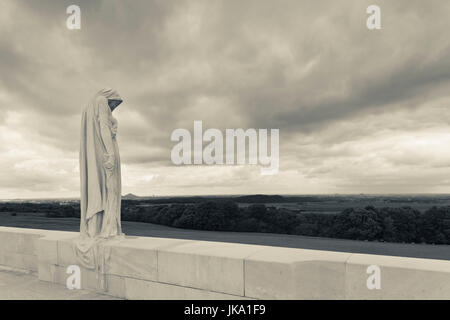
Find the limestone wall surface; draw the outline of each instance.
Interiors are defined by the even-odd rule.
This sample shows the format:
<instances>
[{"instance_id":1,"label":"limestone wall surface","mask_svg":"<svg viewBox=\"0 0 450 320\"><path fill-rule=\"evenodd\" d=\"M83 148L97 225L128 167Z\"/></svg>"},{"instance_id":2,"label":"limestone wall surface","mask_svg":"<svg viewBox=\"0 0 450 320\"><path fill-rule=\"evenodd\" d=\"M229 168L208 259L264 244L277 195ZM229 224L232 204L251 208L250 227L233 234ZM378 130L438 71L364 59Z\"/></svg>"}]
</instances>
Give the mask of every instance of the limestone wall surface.
<instances>
[{"instance_id":1,"label":"limestone wall surface","mask_svg":"<svg viewBox=\"0 0 450 320\"><path fill-rule=\"evenodd\" d=\"M73 248L73 240L78 237L78 233L70 232L20 228L0 227L0 265L35 272L40 280L65 285L68 277L67 268L72 265L80 266L81 288L104 293L117 297L129 299L450 299L450 261L324 251L207 241L127 236L124 240L101 243L102 249L109 254L102 269L88 269L80 265ZM374 274L368 274L367 269L371 266L379 267L380 288L368 289L367 280Z\"/></svg>"}]
</instances>

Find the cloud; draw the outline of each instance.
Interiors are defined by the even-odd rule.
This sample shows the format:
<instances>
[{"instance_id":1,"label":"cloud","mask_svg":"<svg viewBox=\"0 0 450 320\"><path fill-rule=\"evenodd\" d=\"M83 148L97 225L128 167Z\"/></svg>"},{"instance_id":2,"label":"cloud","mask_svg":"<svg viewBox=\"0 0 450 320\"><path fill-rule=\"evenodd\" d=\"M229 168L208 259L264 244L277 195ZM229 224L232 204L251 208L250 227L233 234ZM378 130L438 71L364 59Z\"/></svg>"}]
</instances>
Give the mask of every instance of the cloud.
<instances>
[{"instance_id":1,"label":"cloud","mask_svg":"<svg viewBox=\"0 0 450 320\"><path fill-rule=\"evenodd\" d=\"M415 192L448 192L448 181L444 179L448 156L444 151L447 140L449 117L446 112L450 101L450 41L446 33L449 26L450 3L444 0L420 1L378 1L382 11L382 30L370 31L365 27L366 9L370 1L238 1L134 1L126 4L122 1L78 1L82 14L81 31L68 30L65 26L66 8L72 1L10 1L3 1L0 16L0 113L0 152L0 197L78 195L78 173L72 169L77 166L80 113L82 107L99 88L106 86L117 88L125 101L114 113L119 122L119 142L124 170L124 191L140 194L244 193ZM193 120L202 120L205 127L224 128L280 128L280 174L262 178L254 167L175 167L170 163L171 133L176 127L192 130Z\"/></svg>"}]
</instances>

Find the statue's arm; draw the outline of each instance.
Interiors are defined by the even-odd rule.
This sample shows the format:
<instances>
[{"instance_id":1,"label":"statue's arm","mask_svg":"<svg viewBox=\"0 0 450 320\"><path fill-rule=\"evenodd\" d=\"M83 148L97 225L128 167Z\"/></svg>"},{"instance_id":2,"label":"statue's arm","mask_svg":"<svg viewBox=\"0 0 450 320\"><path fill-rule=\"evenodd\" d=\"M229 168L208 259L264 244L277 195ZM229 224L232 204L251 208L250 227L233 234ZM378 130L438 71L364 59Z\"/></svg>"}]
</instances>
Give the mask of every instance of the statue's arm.
<instances>
[{"instance_id":1,"label":"statue's arm","mask_svg":"<svg viewBox=\"0 0 450 320\"><path fill-rule=\"evenodd\" d=\"M111 170L114 166L115 162L114 147L112 136L110 118L110 110L106 99L102 99L99 105L99 112L98 117L99 115L100 132L103 143L107 152L104 157L104 164L105 168Z\"/></svg>"}]
</instances>

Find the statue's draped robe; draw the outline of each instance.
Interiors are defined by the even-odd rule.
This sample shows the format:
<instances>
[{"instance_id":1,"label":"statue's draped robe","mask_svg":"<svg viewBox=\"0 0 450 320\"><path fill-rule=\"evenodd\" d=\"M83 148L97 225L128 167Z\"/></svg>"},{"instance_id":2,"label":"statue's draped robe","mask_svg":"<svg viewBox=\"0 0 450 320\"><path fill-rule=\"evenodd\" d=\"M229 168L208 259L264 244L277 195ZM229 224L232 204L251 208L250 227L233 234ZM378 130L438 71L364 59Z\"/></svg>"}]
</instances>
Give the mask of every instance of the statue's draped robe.
<instances>
[{"instance_id":1,"label":"statue's draped robe","mask_svg":"<svg viewBox=\"0 0 450 320\"><path fill-rule=\"evenodd\" d=\"M119 151L116 139L117 121L113 118L111 110L108 104L108 100L122 100L117 91L108 88L100 90L83 109L81 124L80 155L80 180L81 184L80 205L80 238L76 240L75 250L83 265L92 268L98 268L101 260L98 255L98 243L103 239L108 239L119 236L123 236L121 229L121 176Z\"/></svg>"}]
</instances>

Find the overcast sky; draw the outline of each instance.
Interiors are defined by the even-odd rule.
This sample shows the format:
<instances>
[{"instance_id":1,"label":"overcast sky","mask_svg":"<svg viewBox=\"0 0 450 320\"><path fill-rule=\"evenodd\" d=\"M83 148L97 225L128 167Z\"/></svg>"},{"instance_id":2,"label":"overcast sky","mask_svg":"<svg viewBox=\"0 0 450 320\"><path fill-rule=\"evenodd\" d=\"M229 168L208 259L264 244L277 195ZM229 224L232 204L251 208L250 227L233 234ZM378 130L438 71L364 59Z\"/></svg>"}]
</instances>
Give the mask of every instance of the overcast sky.
<instances>
[{"instance_id":1,"label":"overcast sky","mask_svg":"<svg viewBox=\"0 0 450 320\"><path fill-rule=\"evenodd\" d=\"M125 101L114 113L119 123L118 140L121 155L123 194L131 192L140 195L235 194L263 193L274 194L353 193L444 193L450 191L450 2L446 0L346 1L272 1L267 0L141 1L32 1L1 0L0 8L0 198L71 197L79 195L78 151L81 109L95 92L106 86L116 88ZM193 130L193 120L202 120L204 128L278 128L280 132L280 172L275 176L261 176L258 166L174 166L170 160L170 152L175 143L170 141L171 132L178 127ZM381 7L382 30L370 31L366 28L366 7L374 2ZM66 6L77 3L81 8L81 30L67 30L66 25Z\"/></svg>"}]
</instances>

